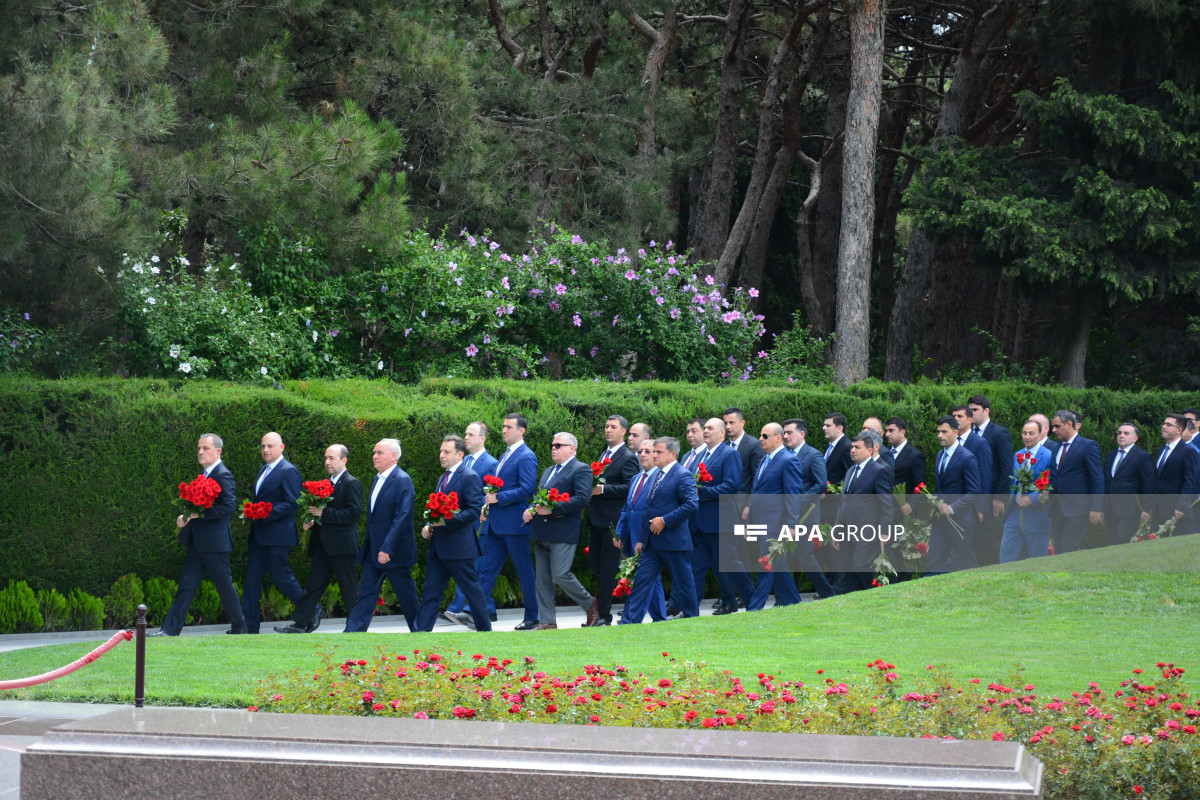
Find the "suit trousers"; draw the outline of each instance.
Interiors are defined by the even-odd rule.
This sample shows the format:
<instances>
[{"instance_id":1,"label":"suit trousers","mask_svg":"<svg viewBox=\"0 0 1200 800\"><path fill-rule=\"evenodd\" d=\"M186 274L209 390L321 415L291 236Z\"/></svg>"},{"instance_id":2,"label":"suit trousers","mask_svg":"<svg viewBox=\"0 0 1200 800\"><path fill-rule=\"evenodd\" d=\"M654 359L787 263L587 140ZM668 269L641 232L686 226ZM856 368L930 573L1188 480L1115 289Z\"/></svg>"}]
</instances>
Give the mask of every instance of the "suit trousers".
<instances>
[{"instance_id":1,"label":"suit trousers","mask_svg":"<svg viewBox=\"0 0 1200 800\"><path fill-rule=\"evenodd\" d=\"M1048 555L1050 532L1048 527L1027 524L1023 526L1019 509L1011 509L1005 518L999 556L1001 563L1008 563L1020 560L1024 557L1043 557ZM1026 508L1027 523L1031 512Z\"/></svg>"},{"instance_id":2,"label":"suit trousers","mask_svg":"<svg viewBox=\"0 0 1200 800\"><path fill-rule=\"evenodd\" d=\"M466 610L470 610L467 604L467 599L456 579L455 584L455 595L452 601L447 607L447 611L453 613L460 613ZM475 559L474 567L477 577L482 575L484 562L486 555L481 555ZM487 603L487 608L489 615L496 615L496 606L495 599L490 594L486 597ZM483 537L480 537L481 548L483 544Z\"/></svg>"},{"instance_id":3,"label":"suit trousers","mask_svg":"<svg viewBox=\"0 0 1200 800\"><path fill-rule=\"evenodd\" d=\"M357 597L356 555L331 556L325 553L320 540L315 540L312 549L312 565L304 591L296 605L293 616L293 622L299 627L306 627L312 624L316 609L331 579L336 579L341 592L343 605L347 612L354 607ZM327 614L332 609L324 609Z\"/></svg>"},{"instance_id":4,"label":"suit trousers","mask_svg":"<svg viewBox=\"0 0 1200 800\"><path fill-rule=\"evenodd\" d=\"M276 587L293 603L297 603L303 593L302 588L292 572L288 560L291 546L263 546L252 540L249 544L247 571L242 600L242 610L249 632L258 632L260 627L260 602L264 575L268 573Z\"/></svg>"},{"instance_id":5,"label":"suit trousers","mask_svg":"<svg viewBox=\"0 0 1200 800\"><path fill-rule=\"evenodd\" d=\"M368 558L364 565L355 603L348 616L345 632L366 632L375 613L384 578L389 580L401 606L402 613L411 632L416 630L416 619L419 603L415 582L412 576L411 567L384 568L373 559Z\"/></svg>"},{"instance_id":6,"label":"suit trousers","mask_svg":"<svg viewBox=\"0 0 1200 800\"><path fill-rule=\"evenodd\" d=\"M1129 543L1140 525L1140 512L1136 512L1131 515L1119 515L1109 510L1105 515L1110 545L1116 545Z\"/></svg>"},{"instance_id":7,"label":"suit trousers","mask_svg":"<svg viewBox=\"0 0 1200 800\"><path fill-rule=\"evenodd\" d=\"M996 518L992 515L992 505L989 497L982 522L977 524L975 536L977 558L979 565L987 565L999 563L1000 553L1000 541L995 534L997 522Z\"/></svg>"},{"instance_id":8,"label":"suit trousers","mask_svg":"<svg viewBox=\"0 0 1200 800\"><path fill-rule=\"evenodd\" d=\"M490 531L479 538L484 554L483 567L480 571L480 580L481 588L485 596L492 596L496 581L505 562L511 557L516 569L524 603L524 616L523 621L534 622L538 620L538 606L533 565L530 553L530 539L528 534L508 535L495 534Z\"/></svg>"},{"instance_id":9,"label":"suit trousers","mask_svg":"<svg viewBox=\"0 0 1200 800\"><path fill-rule=\"evenodd\" d=\"M600 617L611 618L612 594L617 582L616 576L621 559L621 549L613 545L613 533L608 527L590 526L590 532L588 554L588 566L597 579L597 608Z\"/></svg>"},{"instance_id":10,"label":"suit trousers","mask_svg":"<svg viewBox=\"0 0 1200 800\"><path fill-rule=\"evenodd\" d=\"M217 590L226 613L230 618L232 630L245 631L246 625L239 599L231 577L230 552L198 552L193 544L189 544L177 592L170 608L161 625L161 630L168 635L178 635L186 621L188 611L205 575L209 576Z\"/></svg>"},{"instance_id":11,"label":"suit trousers","mask_svg":"<svg viewBox=\"0 0 1200 800\"><path fill-rule=\"evenodd\" d=\"M934 575L956 570L973 568L978 566L977 556L974 543L974 530L977 517L974 509L970 508L959 514L953 516L953 520L962 528L961 532L946 518L936 517L931 529L925 575Z\"/></svg>"},{"instance_id":12,"label":"suit trousers","mask_svg":"<svg viewBox=\"0 0 1200 800\"><path fill-rule=\"evenodd\" d=\"M586 611L590 608L594 598L581 584L571 571L577 545L573 543L553 543L535 540L533 543L539 622L545 624L556 624L555 585L561 587L568 596Z\"/></svg>"},{"instance_id":13,"label":"suit trousers","mask_svg":"<svg viewBox=\"0 0 1200 800\"><path fill-rule=\"evenodd\" d=\"M450 580L454 580L458 591L462 592L471 610L471 614L477 631L492 631L486 602L479 584L475 568L475 559L442 559L431 554L426 562L425 579L422 598L416 617L416 630L422 632L432 632L443 596Z\"/></svg>"},{"instance_id":14,"label":"suit trousers","mask_svg":"<svg viewBox=\"0 0 1200 800\"><path fill-rule=\"evenodd\" d=\"M634 578L634 588L626 604L620 624L640 624L648 609L657 586L661 592L661 577L664 567L670 573L673 585L672 596L680 598L682 614L686 617L694 617L699 615L698 601L695 596L690 560L687 552L643 549Z\"/></svg>"},{"instance_id":15,"label":"suit trousers","mask_svg":"<svg viewBox=\"0 0 1200 800\"><path fill-rule=\"evenodd\" d=\"M1054 524L1053 535L1056 553L1064 553L1078 551L1087 533L1089 524L1089 516L1087 511L1073 516L1066 516L1056 511L1053 517Z\"/></svg>"}]
</instances>

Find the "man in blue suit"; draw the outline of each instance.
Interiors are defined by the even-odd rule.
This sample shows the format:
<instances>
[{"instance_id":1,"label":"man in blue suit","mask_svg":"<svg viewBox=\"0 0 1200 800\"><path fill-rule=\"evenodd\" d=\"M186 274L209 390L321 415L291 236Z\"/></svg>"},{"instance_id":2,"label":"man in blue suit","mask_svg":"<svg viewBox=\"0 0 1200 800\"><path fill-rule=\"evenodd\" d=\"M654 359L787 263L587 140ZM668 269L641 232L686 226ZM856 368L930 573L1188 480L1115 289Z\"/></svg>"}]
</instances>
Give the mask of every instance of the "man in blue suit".
<instances>
[{"instance_id":1,"label":"man in blue suit","mask_svg":"<svg viewBox=\"0 0 1200 800\"><path fill-rule=\"evenodd\" d=\"M425 525L421 531L422 537L429 541L422 599L416 618L416 631L432 631L443 595L451 578L464 594L472 610L473 626L477 631L491 631L491 625L486 604L475 569L475 562L481 551L475 533L483 503L482 480L463 462L468 446L463 438L453 434L444 437L439 453L439 462L445 472L439 481L437 491L457 495L459 510L448 519L441 519Z\"/></svg>"},{"instance_id":2,"label":"man in blue suit","mask_svg":"<svg viewBox=\"0 0 1200 800\"><path fill-rule=\"evenodd\" d=\"M994 461L990 446L987 441L974 430L970 408L964 404L953 408L951 412L958 426L958 442L976 458L979 472L981 489L976 499L977 523L982 523L985 517L990 518L992 511L990 496L994 483Z\"/></svg>"},{"instance_id":3,"label":"man in blue suit","mask_svg":"<svg viewBox=\"0 0 1200 800\"><path fill-rule=\"evenodd\" d=\"M372 458L377 474L373 481L367 500L367 536L358 555L362 570L356 603L348 616L345 632L366 632L373 618L383 580L389 580L400 604L409 630L414 632L419 601L411 571L416 559L416 550L413 523L415 492L411 477L396 465L402 451L397 439L384 439L375 445Z\"/></svg>"},{"instance_id":4,"label":"man in blue suit","mask_svg":"<svg viewBox=\"0 0 1200 800\"><path fill-rule=\"evenodd\" d=\"M242 599L242 610L249 633L258 633L260 628L260 603L263 576L268 573L276 587L294 604L298 602L303 592L289 565L289 550L298 544L296 517L302 482L299 470L283 456L285 446L278 432L269 432L261 438L261 452L264 463L257 478L251 502L270 502L272 507L268 518L253 521L250 526L247 570Z\"/></svg>"},{"instance_id":5,"label":"man in blue suit","mask_svg":"<svg viewBox=\"0 0 1200 800\"><path fill-rule=\"evenodd\" d=\"M155 636L178 636L185 623L190 606L205 574L210 577L217 590L226 613L230 618L232 626L227 633L242 634L247 631L239 599L231 577L230 554L233 549L230 521L237 508L234 477L221 460L223 441L217 434L205 433L198 440L198 460L204 474L218 483L221 491L203 517L193 513L187 517L179 515L175 523L180 529L178 537L187 552L177 593L168 612Z\"/></svg>"},{"instance_id":6,"label":"man in blue suit","mask_svg":"<svg viewBox=\"0 0 1200 800\"><path fill-rule=\"evenodd\" d=\"M1023 557L1042 557L1047 555L1052 525L1047 508L1041 501L1041 492L1018 494L1016 482L1012 480L1020 467L1029 466L1035 479L1049 468L1052 456L1049 450L1037 444L1041 436L1040 424L1030 419L1024 424L1021 434L1024 447L1015 454L1009 471L1010 497L1004 518L999 557L1001 564L1019 560Z\"/></svg>"},{"instance_id":7,"label":"man in blue suit","mask_svg":"<svg viewBox=\"0 0 1200 800\"><path fill-rule=\"evenodd\" d=\"M1103 521L1104 484L1101 453L1097 442L1078 435L1079 418L1073 411L1061 410L1051 418L1051 428L1060 443L1057 451L1052 454L1051 467L1051 480L1055 493L1052 516L1056 553L1074 552L1080 548L1089 524L1100 525Z\"/></svg>"},{"instance_id":8,"label":"man in blue suit","mask_svg":"<svg viewBox=\"0 0 1200 800\"><path fill-rule=\"evenodd\" d=\"M870 588L875 576L874 562L890 539L890 531L896 509L892 493L892 480L890 472L874 455L882 443L882 436L868 427L851 439L850 452L854 465L844 477L842 500L835 523L835 529L842 538L841 546L849 549L851 570L843 574L844 591L855 591Z\"/></svg>"},{"instance_id":9,"label":"man in blue suit","mask_svg":"<svg viewBox=\"0 0 1200 800\"><path fill-rule=\"evenodd\" d=\"M528 422L522 414L510 413L504 419L501 435L506 447L492 473L505 481L499 492L486 495L488 531L480 537L484 553L483 566L480 572L480 583L485 596L491 596L498 576L506 560L511 557L516 569L524 601L524 618L515 630L531 630L538 625L538 605L534 572L530 548L530 526L522 519L529 500L537 492L537 457L523 441Z\"/></svg>"},{"instance_id":10,"label":"man in blue suit","mask_svg":"<svg viewBox=\"0 0 1200 800\"><path fill-rule=\"evenodd\" d=\"M937 420L937 438L943 449L936 456L934 465L939 501L931 530L925 575L937 575L951 570L972 568L978 565L974 542L974 535L979 497L983 487L978 462L973 454L959 443L959 422L954 416L946 415Z\"/></svg>"},{"instance_id":11,"label":"man in blue suit","mask_svg":"<svg viewBox=\"0 0 1200 800\"><path fill-rule=\"evenodd\" d=\"M630 490L617 522L613 544L619 548L625 557L632 557L639 542L644 548L648 529L642 525L643 511L649 495L649 489L658 471L653 462L653 439L646 439L639 444L638 460L642 471L631 480ZM660 577L656 582L649 601L648 611L653 621L663 621L667 619L667 614L665 594Z\"/></svg>"},{"instance_id":12,"label":"man in blue suit","mask_svg":"<svg viewBox=\"0 0 1200 800\"><path fill-rule=\"evenodd\" d=\"M702 599L708 570L714 571L720 591L720 605L714 610L714 616L734 613L739 609L736 597L739 587L748 594L753 593L749 577L742 571L737 579L734 573L722 574L719 553L721 512L724 506L726 519L731 521L735 518L737 497L741 484L743 461L741 455L725 442L726 425L722 419L713 417L702 424L702 438L704 447L691 472L698 476L700 465L704 466L712 481L697 483L698 510L693 522L693 547L691 558L696 596L698 602Z\"/></svg>"},{"instance_id":13,"label":"man in blue suit","mask_svg":"<svg viewBox=\"0 0 1200 800\"><path fill-rule=\"evenodd\" d=\"M1137 427L1131 422L1123 422L1118 426L1116 437L1118 447L1106 454L1104 466L1105 497L1104 520L1109 533L1109 545L1121 544L1130 542L1140 524L1150 519L1155 480L1154 459L1144 450L1137 446L1139 435Z\"/></svg>"},{"instance_id":14,"label":"man in blue suit","mask_svg":"<svg viewBox=\"0 0 1200 800\"><path fill-rule=\"evenodd\" d=\"M483 486L483 477L493 472L498 461L486 451L487 425L480 421L468 424L463 437L466 444L467 453L463 460L463 466L475 473ZM466 606L467 600L456 582L455 597L444 612L439 615L448 622L472 626L473 618ZM495 600L489 594L487 598L489 618L493 623L497 620ZM481 548L487 529L487 523L485 519L477 528L477 535ZM476 560L475 569L477 577L482 573L483 559L482 555Z\"/></svg>"},{"instance_id":15,"label":"man in blue suit","mask_svg":"<svg viewBox=\"0 0 1200 800\"><path fill-rule=\"evenodd\" d=\"M699 509L694 477L677 463L679 441L671 437L662 437L655 440L653 452L654 462L659 471L650 487L639 532L636 537L635 550L641 555L631 594L620 624L639 624L645 614L652 594L664 568L669 572L681 603L683 617L696 617L699 612L688 554L691 549L690 521Z\"/></svg>"},{"instance_id":16,"label":"man in blue suit","mask_svg":"<svg viewBox=\"0 0 1200 800\"><path fill-rule=\"evenodd\" d=\"M1166 414L1161 430L1164 445L1154 456L1156 470L1154 520L1160 524L1168 519L1176 519L1176 533L1189 532L1189 524L1195 516L1200 505L1193 505L1200 490L1200 455L1182 439L1182 433L1188 421L1183 414Z\"/></svg>"},{"instance_id":17,"label":"man in blue suit","mask_svg":"<svg viewBox=\"0 0 1200 800\"><path fill-rule=\"evenodd\" d=\"M575 436L567 432L558 432L554 437L551 446L553 466L547 468L540 481L539 487L569 495L569 499L554 506L530 505L523 514L523 519L530 527L535 559L535 577L540 622L534 630L556 629L555 585L559 587L586 612L584 627L593 626L597 620L597 600L581 584L571 570L581 533L581 515L591 500L592 476L590 468L576 458L578 444Z\"/></svg>"},{"instance_id":18,"label":"man in blue suit","mask_svg":"<svg viewBox=\"0 0 1200 800\"><path fill-rule=\"evenodd\" d=\"M1007 504L1006 497L1011 487L1010 468L1013 461L1013 438L1010 431L991 420L990 399L983 395L976 395L967 400L974 430L988 443L992 458L991 468L992 484L984 487L986 493L991 495L991 503L985 505L985 517L976 535L978 552L982 563L997 563L999 556L999 544L994 532L993 520L1003 514Z\"/></svg>"}]
</instances>

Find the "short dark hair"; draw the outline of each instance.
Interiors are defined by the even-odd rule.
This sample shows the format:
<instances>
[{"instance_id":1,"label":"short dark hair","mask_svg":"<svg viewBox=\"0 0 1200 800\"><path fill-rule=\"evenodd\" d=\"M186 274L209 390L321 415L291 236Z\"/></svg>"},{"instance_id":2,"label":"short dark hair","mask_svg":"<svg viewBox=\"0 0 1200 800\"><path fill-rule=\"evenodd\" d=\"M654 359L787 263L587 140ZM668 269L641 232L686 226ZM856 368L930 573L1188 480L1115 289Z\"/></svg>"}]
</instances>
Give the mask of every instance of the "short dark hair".
<instances>
[{"instance_id":1,"label":"short dark hair","mask_svg":"<svg viewBox=\"0 0 1200 800\"><path fill-rule=\"evenodd\" d=\"M685 429L693 424L696 424L703 428L706 421L705 419L698 417L693 417L686 422Z\"/></svg>"},{"instance_id":2,"label":"short dark hair","mask_svg":"<svg viewBox=\"0 0 1200 800\"><path fill-rule=\"evenodd\" d=\"M1067 410L1059 410L1053 414L1052 418L1058 418L1061 422L1070 424L1074 426L1079 426L1079 417L1075 412Z\"/></svg>"},{"instance_id":3,"label":"short dark hair","mask_svg":"<svg viewBox=\"0 0 1200 800\"><path fill-rule=\"evenodd\" d=\"M978 405L982 408L990 410L990 403L988 397L983 395L976 395L969 398L968 403Z\"/></svg>"},{"instance_id":4,"label":"short dark hair","mask_svg":"<svg viewBox=\"0 0 1200 800\"><path fill-rule=\"evenodd\" d=\"M950 408L950 415L953 416L954 412L962 411L966 412L967 416L973 418L973 414L970 409L968 405L958 405Z\"/></svg>"},{"instance_id":5,"label":"short dark hair","mask_svg":"<svg viewBox=\"0 0 1200 800\"><path fill-rule=\"evenodd\" d=\"M826 415L827 416L823 419L832 421L835 426L840 427L844 430L847 424L847 418L842 414L837 412L833 412Z\"/></svg>"},{"instance_id":6,"label":"short dark hair","mask_svg":"<svg viewBox=\"0 0 1200 800\"><path fill-rule=\"evenodd\" d=\"M943 415L936 420L935 427L939 427L943 424L949 425L953 430L958 431L958 420L951 415Z\"/></svg>"},{"instance_id":7,"label":"short dark hair","mask_svg":"<svg viewBox=\"0 0 1200 800\"><path fill-rule=\"evenodd\" d=\"M1119 423L1118 428L1125 426L1129 426L1134 430L1135 434L1140 436L1140 429L1136 424L1132 422L1127 421Z\"/></svg>"},{"instance_id":8,"label":"short dark hair","mask_svg":"<svg viewBox=\"0 0 1200 800\"><path fill-rule=\"evenodd\" d=\"M746 415L742 409L735 407L729 407L723 412L722 417L732 414L737 415L740 420L744 422L746 419Z\"/></svg>"},{"instance_id":9,"label":"short dark hair","mask_svg":"<svg viewBox=\"0 0 1200 800\"><path fill-rule=\"evenodd\" d=\"M622 430L628 431L629 427L629 424L626 418L618 414L612 414L607 417L606 421L617 420Z\"/></svg>"},{"instance_id":10,"label":"short dark hair","mask_svg":"<svg viewBox=\"0 0 1200 800\"><path fill-rule=\"evenodd\" d=\"M1165 418L1173 420L1176 425L1182 429L1186 429L1189 421L1182 412L1180 413L1171 412L1166 414Z\"/></svg>"},{"instance_id":11,"label":"short dark hair","mask_svg":"<svg viewBox=\"0 0 1200 800\"><path fill-rule=\"evenodd\" d=\"M677 456L680 451L680 443L675 437L660 437L654 440L654 444L663 444L667 450Z\"/></svg>"},{"instance_id":12,"label":"short dark hair","mask_svg":"<svg viewBox=\"0 0 1200 800\"><path fill-rule=\"evenodd\" d=\"M783 425L785 428L789 425L794 425L797 431L807 434L807 425L804 419L798 418L792 418L784 421Z\"/></svg>"},{"instance_id":13,"label":"short dark hair","mask_svg":"<svg viewBox=\"0 0 1200 800\"><path fill-rule=\"evenodd\" d=\"M456 434L449 434L443 437L443 443L448 442L452 442L455 446L456 450L461 453L466 453L466 445L464 439Z\"/></svg>"},{"instance_id":14,"label":"short dark hair","mask_svg":"<svg viewBox=\"0 0 1200 800\"><path fill-rule=\"evenodd\" d=\"M895 425L899 430L906 431L907 427L906 421L900 417L897 416L890 418L886 421L885 426L890 425Z\"/></svg>"},{"instance_id":15,"label":"short dark hair","mask_svg":"<svg viewBox=\"0 0 1200 800\"><path fill-rule=\"evenodd\" d=\"M520 413L513 412L506 415L505 420L514 420L519 428L528 429L527 419Z\"/></svg>"}]
</instances>

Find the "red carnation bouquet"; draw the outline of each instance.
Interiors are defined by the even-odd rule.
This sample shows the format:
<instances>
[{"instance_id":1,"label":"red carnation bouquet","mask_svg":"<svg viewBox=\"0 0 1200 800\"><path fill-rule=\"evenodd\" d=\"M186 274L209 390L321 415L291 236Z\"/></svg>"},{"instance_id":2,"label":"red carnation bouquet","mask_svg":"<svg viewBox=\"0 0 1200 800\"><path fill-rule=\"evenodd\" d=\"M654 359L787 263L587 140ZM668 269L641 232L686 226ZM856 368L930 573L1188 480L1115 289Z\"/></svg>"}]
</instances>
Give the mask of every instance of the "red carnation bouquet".
<instances>
[{"instance_id":1,"label":"red carnation bouquet","mask_svg":"<svg viewBox=\"0 0 1200 800\"><path fill-rule=\"evenodd\" d=\"M593 485L602 485L606 483L606 479L602 474L606 467L612 463L611 458L604 458L602 461L590 463L590 467L593 477Z\"/></svg>"},{"instance_id":2,"label":"red carnation bouquet","mask_svg":"<svg viewBox=\"0 0 1200 800\"><path fill-rule=\"evenodd\" d=\"M620 564L617 575L618 581L616 586L613 591L613 598L628 597L632 592L634 575L636 571L640 558L640 554L634 554L634 555L623 558Z\"/></svg>"},{"instance_id":3,"label":"red carnation bouquet","mask_svg":"<svg viewBox=\"0 0 1200 800\"><path fill-rule=\"evenodd\" d=\"M713 477L704 463L700 463L696 475L696 485L698 486L713 481Z\"/></svg>"},{"instance_id":4,"label":"red carnation bouquet","mask_svg":"<svg viewBox=\"0 0 1200 800\"><path fill-rule=\"evenodd\" d=\"M1049 500L1049 494L1053 489L1049 486L1050 478L1050 473L1047 468L1039 474L1035 473L1036 457L1028 456L1022 451L1016 454L1017 469L1012 477L1012 491L1019 495L1039 494L1039 503L1045 505ZM1020 522L1023 529L1025 507L1020 507Z\"/></svg>"},{"instance_id":5,"label":"red carnation bouquet","mask_svg":"<svg viewBox=\"0 0 1200 800\"><path fill-rule=\"evenodd\" d=\"M537 506L542 506L548 509L552 509L561 503L567 503L570 499L569 493L561 493L555 488L541 488L534 496L531 500L529 509L532 513Z\"/></svg>"},{"instance_id":6,"label":"red carnation bouquet","mask_svg":"<svg viewBox=\"0 0 1200 800\"><path fill-rule=\"evenodd\" d=\"M303 508L314 507L324 508L329 502L334 491L334 486L329 479L315 481L306 481L302 483L303 492L298 504ZM317 517L306 513L304 522L319 521Z\"/></svg>"},{"instance_id":7,"label":"red carnation bouquet","mask_svg":"<svg viewBox=\"0 0 1200 800\"><path fill-rule=\"evenodd\" d=\"M272 508L272 503L264 501L258 502L244 501L240 518L246 520L256 520L265 519L270 515Z\"/></svg>"},{"instance_id":8,"label":"red carnation bouquet","mask_svg":"<svg viewBox=\"0 0 1200 800\"><path fill-rule=\"evenodd\" d=\"M434 492L429 495L429 499L425 505L424 517L431 525L444 524L444 520L451 518L454 514L460 510L457 492L444 493L440 492Z\"/></svg>"},{"instance_id":9,"label":"red carnation bouquet","mask_svg":"<svg viewBox=\"0 0 1200 800\"><path fill-rule=\"evenodd\" d=\"M179 503L182 515L186 517L194 513L202 519L205 511L211 508L212 504L221 492L221 488L217 481L208 477L201 473L192 482L179 484Z\"/></svg>"},{"instance_id":10,"label":"red carnation bouquet","mask_svg":"<svg viewBox=\"0 0 1200 800\"><path fill-rule=\"evenodd\" d=\"M496 494L504 485L504 480L494 475L486 475L483 479L484 486L483 488L485 495ZM486 520L488 516L490 505L485 502L481 512L481 521Z\"/></svg>"}]
</instances>

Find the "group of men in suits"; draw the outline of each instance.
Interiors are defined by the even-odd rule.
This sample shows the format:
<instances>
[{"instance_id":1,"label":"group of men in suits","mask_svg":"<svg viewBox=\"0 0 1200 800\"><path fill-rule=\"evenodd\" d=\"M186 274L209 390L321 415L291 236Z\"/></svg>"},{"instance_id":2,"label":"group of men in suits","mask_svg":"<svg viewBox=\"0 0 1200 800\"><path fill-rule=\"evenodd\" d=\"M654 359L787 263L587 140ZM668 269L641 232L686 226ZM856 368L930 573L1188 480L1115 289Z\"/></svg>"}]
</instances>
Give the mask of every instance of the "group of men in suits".
<instances>
[{"instance_id":1,"label":"group of men in suits","mask_svg":"<svg viewBox=\"0 0 1200 800\"><path fill-rule=\"evenodd\" d=\"M288 567L289 549L297 544L295 517L301 484L298 469L283 457L284 442L274 431L261 438L262 467L250 499L273 504L268 517L251 522L246 584L240 600L230 573L231 519L236 510L234 477L221 461L222 439L208 432L198 442L198 463L223 490L210 510L175 520L187 553L178 592L158 635L178 635L203 576L211 577L231 622L229 633L258 632L263 574L296 604L292 622L276 631L309 633L321 623L320 596L335 579L349 610L346 632L367 631L385 578L390 580L410 630L431 630L437 617L483 631L496 619L493 590L505 562L513 561L525 606L519 630L554 630L556 586L585 611L585 626L613 624L613 591L622 557L641 557L621 624L698 615L709 571L720 588L714 614L762 609L772 593L778 606L801 601L791 571L763 569L753 581L743 561L766 555L766 539L755 553L729 548L722 563L721 536L730 519L776 531L781 525L824 521L860 527L932 513L926 575L1043 555L1078 550L1090 525L1106 525L1111 544L1127 542L1142 523L1175 520L1175 534L1200 530L1200 446L1196 409L1166 415L1161 426L1162 446L1152 455L1138 445L1140 431L1132 421L1117 426L1117 448L1102 457L1097 442L1081 435L1079 413L1034 414L1022 424L1018 450L1009 431L992 420L989 399L979 394L935 421L940 450L928 460L908 439L905 419L868 417L851 437L845 415L832 412L823 419L824 452L809 444L807 422L798 418L763 424L756 439L747 432L745 412L733 407L717 418L688 420L685 450L674 437L652 438L649 427L614 414L606 418L599 480L578 456L578 439L567 431L553 435L550 465L539 475L537 457L524 440L528 425L522 414L508 414L500 431L505 448L498 458L487 452L487 425L472 421L462 437L450 433L441 443L439 491L459 496L459 511L420 530L429 543L425 584L419 596L411 571L418 558L412 521L417 499L411 477L398 466L402 448L396 439L381 439L371 454L376 473L368 491L346 468L350 452L341 443L328 446L324 463L335 491L324 507L310 507L308 552L314 565L303 590ZM881 540L848 542L820 550L801 536L787 563L807 576L820 598L869 587L876 558L895 549ZM593 597L571 571L580 539L584 539L598 591ZM1024 466L1035 476L1048 471L1049 490L1022 491L1014 477ZM937 485L937 506L919 507L915 493L927 480ZM821 520L822 495L839 486L843 502ZM540 488L569 495L563 503L531 504ZM439 614L440 600L450 580L457 586L455 601ZM485 493L485 476L499 477L502 486ZM359 519L367 514L366 538L359 544ZM672 578L669 602L663 590L662 574Z\"/></svg>"}]
</instances>

